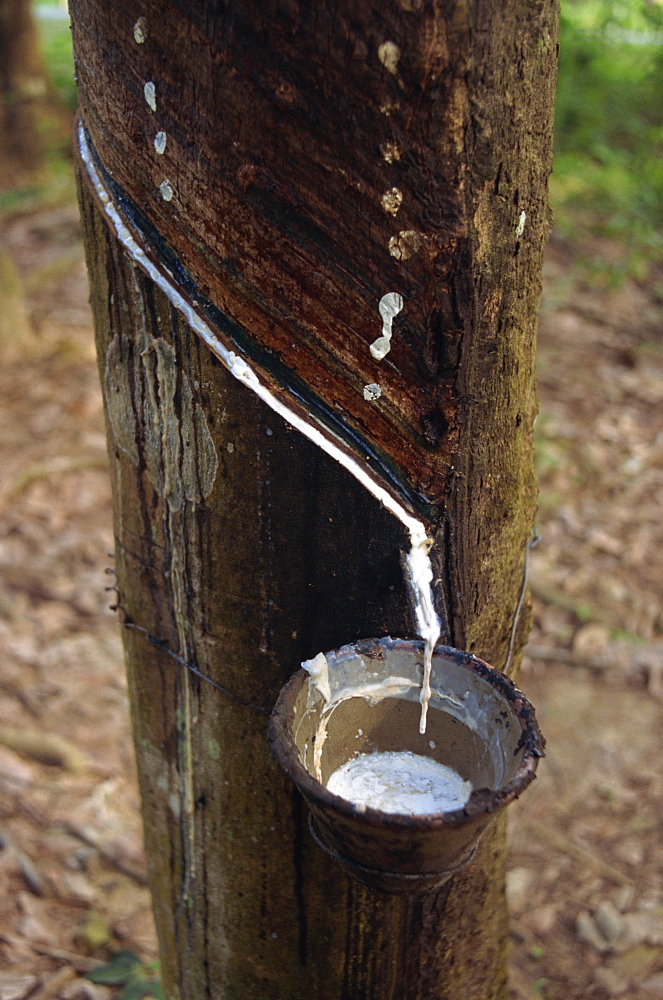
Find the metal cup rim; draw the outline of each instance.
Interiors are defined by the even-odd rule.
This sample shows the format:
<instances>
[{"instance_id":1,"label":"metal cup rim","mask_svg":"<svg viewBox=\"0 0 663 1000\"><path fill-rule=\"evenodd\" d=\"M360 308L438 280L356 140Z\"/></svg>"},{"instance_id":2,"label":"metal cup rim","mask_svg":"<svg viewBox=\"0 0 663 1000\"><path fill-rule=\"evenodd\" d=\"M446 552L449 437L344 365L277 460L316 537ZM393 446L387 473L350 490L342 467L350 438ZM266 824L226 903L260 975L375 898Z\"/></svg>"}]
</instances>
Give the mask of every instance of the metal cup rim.
<instances>
[{"instance_id":1,"label":"metal cup rim","mask_svg":"<svg viewBox=\"0 0 663 1000\"><path fill-rule=\"evenodd\" d=\"M480 820L500 810L520 795L535 778L538 759L544 755L545 740L538 726L533 705L507 676L472 654L439 643L435 648L433 656L441 654L458 665L475 673L490 684L505 700L521 726L522 733L519 745L523 748L523 757L513 777L499 789L474 789L464 808L433 814L402 814L386 812L370 807L360 810L351 802L331 792L308 771L301 761L297 747L291 733L291 709L301 688L311 676L303 669L296 671L281 689L269 720L268 737L272 754L308 801L317 806L323 806L346 817L361 820L369 826L382 828L430 831L455 828ZM324 655L349 651L355 647L375 645L384 648L407 648L423 650L423 640L380 638L345 645Z\"/></svg>"}]
</instances>

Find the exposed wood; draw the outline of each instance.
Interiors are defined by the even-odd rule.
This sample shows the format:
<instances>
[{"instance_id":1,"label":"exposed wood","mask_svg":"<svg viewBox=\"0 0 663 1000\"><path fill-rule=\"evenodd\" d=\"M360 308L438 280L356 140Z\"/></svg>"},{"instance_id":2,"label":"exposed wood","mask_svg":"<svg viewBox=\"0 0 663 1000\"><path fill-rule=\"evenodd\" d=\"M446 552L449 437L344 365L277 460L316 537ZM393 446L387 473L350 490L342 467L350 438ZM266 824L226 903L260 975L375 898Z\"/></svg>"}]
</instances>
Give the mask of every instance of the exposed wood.
<instances>
[{"instance_id":1,"label":"exposed wood","mask_svg":"<svg viewBox=\"0 0 663 1000\"><path fill-rule=\"evenodd\" d=\"M555 61L555 2L514 0L509 5L473 2L372 5L352 2L299 4L289 1L231 3L214 12L205 0L188 3L124 0L111 5L75 0L72 9L81 109L108 183L127 197L126 210L164 261L174 251L178 278L224 330L275 381L301 396L361 453L367 449L417 508L438 517L448 492L448 479L467 420L468 393L474 393L473 410L493 389L490 379L503 372L505 341L533 335L541 251L548 226L545 184L550 165L551 104ZM391 352L380 362L368 350L382 330L378 301L388 291L402 294L405 306L395 320ZM478 379L467 345L469 334L494 342ZM375 403L364 400L363 386L377 383L383 392ZM531 413L519 413L522 438L529 436ZM501 395L513 420L519 404ZM509 355L520 362L519 345L508 344ZM532 377L525 363L520 381Z\"/></svg>"},{"instance_id":2,"label":"exposed wood","mask_svg":"<svg viewBox=\"0 0 663 1000\"><path fill-rule=\"evenodd\" d=\"M535 503L530 441L534 414L533 355L542 248L548 225L545 185L549 169L556 10L554 2L367 4L211 4L75 0L72 10L83 116L117 205L208 317L276 384L297 395L340 431L358 456L368 453L437 534L438 597L450 608L450 641L503 666L519 601ZM486 836L475 864L437 894L414 899L381 897L349 881L310 840L303 805L266 752L266 719L281 686L304 657L364 636L412 633L399 563L405 532L347 473L285 425L224 370L161 293L125 255L83 178L81 196L111 454L120 614L123 619L150 871L168 997L256 1000L487 1000L505 996L504 830ZM382 332L377 301L391 290L404 295L387 358L376 362L368 347ZM382 199L394 187L404 195L395 216ZM375 403L362 397L365 383L379 383L383 393ZM144 83L155 82L155 110L145 101ZM528 626L525 613L517 624L516 653ZM168 137L162 154L153 145L160 130ZM161 197L164 178L174 197Z\"/></svg>"}]
</instances>

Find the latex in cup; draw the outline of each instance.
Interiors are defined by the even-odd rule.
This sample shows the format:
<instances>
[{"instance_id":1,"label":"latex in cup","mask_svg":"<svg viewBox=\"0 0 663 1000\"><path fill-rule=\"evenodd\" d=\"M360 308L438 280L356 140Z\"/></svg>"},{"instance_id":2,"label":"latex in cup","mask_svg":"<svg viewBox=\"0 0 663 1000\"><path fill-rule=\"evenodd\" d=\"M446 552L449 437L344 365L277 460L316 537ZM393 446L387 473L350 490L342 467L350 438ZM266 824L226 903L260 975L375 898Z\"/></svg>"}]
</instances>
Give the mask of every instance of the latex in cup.
<instances>
[{"instance_id":1,"label":"latex in cup","mask_svg":"<svg viewBox=\"0 0 663 1000\"><path fill-rule=\"evenodd\" d=\"M270 720L269 739L273 754L304 796L310 810L310 830L317 843L337 860L344 869L374 889L399 894L435 890L471 861L482 834L505 806L514 801L533 779L545 742L537 726L533 706L508 678L471 654L440 645L433 654L432 690L426 734L419 734L423 642L386 638L352 643L318 657L311 671L299 670L282 689ZM441 812L395 812L382 801L382 809L337 795L326 787L331 777L352 760L374 761L376 754L402 755L403 750L431 761L423 770L434 771L433 761L458 777L455 807Z\"/></svg>"}]
</instances>

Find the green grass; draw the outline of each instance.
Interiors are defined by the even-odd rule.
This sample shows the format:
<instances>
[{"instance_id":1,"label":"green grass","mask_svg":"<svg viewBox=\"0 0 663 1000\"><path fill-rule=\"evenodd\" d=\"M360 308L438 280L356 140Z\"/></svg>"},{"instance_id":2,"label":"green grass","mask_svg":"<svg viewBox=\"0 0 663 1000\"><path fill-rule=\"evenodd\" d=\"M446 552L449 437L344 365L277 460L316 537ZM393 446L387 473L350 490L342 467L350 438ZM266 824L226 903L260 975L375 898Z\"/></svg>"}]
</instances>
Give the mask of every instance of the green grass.
<instances>
[{"instance_id":1,"label":"green grass","mask_svg":"<svg viewBox=\"0 0 663 1000\"><path fill-rule=\"evenodd\" d=\"M551 198L558 230L574 246L586 271L616 279L627 273L644 276L650 263L660 259L663 248L663 60L663 7L652 0L562 0L561 38L556 119L554 172L551 181ZM582 256L582 245L598 235L620 246L603 261Z\"/></svg>"}]
</instances>

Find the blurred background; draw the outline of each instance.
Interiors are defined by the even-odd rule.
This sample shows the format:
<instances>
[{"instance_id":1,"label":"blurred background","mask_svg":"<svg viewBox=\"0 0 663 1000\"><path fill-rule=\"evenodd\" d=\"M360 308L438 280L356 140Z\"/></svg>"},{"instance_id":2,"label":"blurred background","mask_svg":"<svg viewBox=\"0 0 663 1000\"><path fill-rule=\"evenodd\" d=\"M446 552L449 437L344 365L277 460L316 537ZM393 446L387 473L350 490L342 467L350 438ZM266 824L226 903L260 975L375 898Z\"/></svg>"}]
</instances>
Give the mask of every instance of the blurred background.
<instances>
[{"instance_id":1,"label":"blurred background","mask_svg":"<svg viewBox=\"0 0 663 1000\"><path fill-rule=\"evenodd\" d=\"M663 1000L663 616L663 343L661 311L663 296L663 5L660 0L563 0L554 168L550 191L555 221L545 266L539 349L540 414L536 428L541 540L529 560L535 624L519 681L535 704L550 748L536 784L510 816L511 987L515 1000L627 997L631 1000ZM0 0L0 649L0 996L4 1000L96 1000L161 995L146 881L118 622L112 611L112 527L103 420L70 149L76 99L67 10L58 0L31 5L27 0Z\"/></svg>"}]
</instances>

